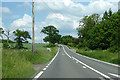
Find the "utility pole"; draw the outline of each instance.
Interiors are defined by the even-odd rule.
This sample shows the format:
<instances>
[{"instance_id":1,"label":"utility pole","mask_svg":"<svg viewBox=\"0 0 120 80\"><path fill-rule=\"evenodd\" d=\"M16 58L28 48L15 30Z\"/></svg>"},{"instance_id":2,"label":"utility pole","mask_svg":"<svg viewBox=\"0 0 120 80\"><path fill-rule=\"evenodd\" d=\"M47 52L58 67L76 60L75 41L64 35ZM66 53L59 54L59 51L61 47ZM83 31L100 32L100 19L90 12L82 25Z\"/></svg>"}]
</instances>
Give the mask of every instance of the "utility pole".
<instances>
[{"instance_id":1,"label":"utility pole","mask_svg":"<svg viewBox=\"0 0 120 80\"><path fill-rule=\"evenodd\" d=\"M118 12L120 12L120 0L118 3Z\"/></svg>"},{"instance_id":2,"label":"utility pole","mask_svg":"<svg viewBox=\"0 0 120 80\"><path fill-rule=\"evenodd\" d=\"M34 0L33 0L32 5L32 52L34 55Z\"/></svg>"}]
</instances>

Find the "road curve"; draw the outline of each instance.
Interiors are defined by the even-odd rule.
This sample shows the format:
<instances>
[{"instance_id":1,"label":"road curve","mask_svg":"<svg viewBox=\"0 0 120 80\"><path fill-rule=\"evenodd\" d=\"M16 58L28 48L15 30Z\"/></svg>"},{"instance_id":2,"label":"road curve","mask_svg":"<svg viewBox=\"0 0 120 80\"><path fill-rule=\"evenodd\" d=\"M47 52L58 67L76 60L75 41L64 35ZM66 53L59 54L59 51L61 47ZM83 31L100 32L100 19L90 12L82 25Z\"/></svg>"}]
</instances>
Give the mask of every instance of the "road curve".
<instances>
[{"instance_id":1,"label":"road curve","mask_svg":"<svg viewBox=\"0 0 120 80\"><path fill-rule=\"evenodd\" d=\"M54 78L63 78L65 79L70 78L74 78L73 80L77 78L78 80L81 79L90 79L107 80L105 79L110 80L119 80L118 69L119 67L112 66L104 63L97 62L93 60L91 60L80 55L76 55L78 54L72 52L68 47L64 46L60 46L59 49L59 50L57 54L54 58L50 64L43 69L44 70L39 72L41 73L38 73L37 77L40 78L49 78L47 79Z\"/></svg>"}]
</instances>

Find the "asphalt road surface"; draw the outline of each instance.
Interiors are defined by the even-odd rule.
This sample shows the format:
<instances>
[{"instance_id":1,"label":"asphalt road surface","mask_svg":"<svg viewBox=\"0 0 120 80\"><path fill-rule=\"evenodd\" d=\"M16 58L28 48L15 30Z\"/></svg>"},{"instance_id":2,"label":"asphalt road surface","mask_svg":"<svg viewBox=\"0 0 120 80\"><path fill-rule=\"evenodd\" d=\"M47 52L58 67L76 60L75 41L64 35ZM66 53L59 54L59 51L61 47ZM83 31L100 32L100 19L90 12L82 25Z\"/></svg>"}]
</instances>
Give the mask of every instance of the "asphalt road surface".
<instances>
[{"instance_id":1,"label":"asphalt road surface","mask_svg":"<svg viewBox=\"0 0 120 80\"><path fill-rule=\"evenodd\" d=\"M40 71L35 77L36 78L71 78L88 79L92 79L107 80L105 79L110 80L119 80L120 76L119 75L119 69L120 67L115 65L116 66L109 64L108 64L94 60L83 56L78 54L71 51L68 47L61 45L59 48L58 52L51 62L42 70L44 71Z\"/></svg>"}]
</instances>

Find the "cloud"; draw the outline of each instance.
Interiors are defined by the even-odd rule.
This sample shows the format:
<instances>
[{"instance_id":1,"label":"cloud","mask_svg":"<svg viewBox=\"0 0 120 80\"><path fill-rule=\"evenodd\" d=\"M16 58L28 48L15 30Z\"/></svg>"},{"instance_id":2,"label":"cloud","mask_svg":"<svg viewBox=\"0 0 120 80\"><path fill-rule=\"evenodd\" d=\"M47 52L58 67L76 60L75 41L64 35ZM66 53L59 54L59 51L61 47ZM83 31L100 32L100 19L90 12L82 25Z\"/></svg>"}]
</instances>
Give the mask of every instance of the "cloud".
<instances>
[{"instance_id":1,"label":"cloud","mask_svg":"<svg viewBox=\"0 0 120 80\"><path fill-rule=\"evenodd\" d=\"M52 25L56 27L60 32L61 35L67 35L65 34L70 35L71 35L75 37L77 37L77 34L76 29L79 25L79 18L75 16L68 15L64 15L59 13L52 13L54 14L49 14L46 18L46 20L41 22L40 24L42 24L41 27L44 26Z\"/></svg>"},{"instance_id":2,"label":"cloud","mask_svg":"<svg viewBox=\"0 0 120 80\"><path fill-rule=\"evenodd\" d=\"M46 16L43 21L39 22L36 19L35 26L35 38L36 42L40 42L46 35L40 33L43 27L50 25L52 25L56 27L60 32L60 34L65 35L71 35L75 37L77 37L77 32L76 28L78 27L80 19L86 15L90 15L94 13L97 13L101 15L101 17L104 12L104 11L109 9L110 8L114 11L112 12L116 12L118 7L117 6L118 3L114 3L110 1L112 0L93 0L87 5L81 4L83 3L77 2L75 4L75 0L49 0L49 2L41 0L40 2L35 2L35 9L36 13L40 13L41 11L41 15ZM16 29L23 29L29 31L31 35L32 33L32 17L25 13L23 17L16 20L11 23L11 29L15 30ZM32 6L31 5L29 2L25 2L22 6L24 5L24 7L28 6ZM80 1L83 2L82 0ZM20 4L19 7L21 6ZM44 13L46 14L43 14Z\"/></svg>"},{"instance_id":3,"label":"cloud","mask_svg":"<svg viewBox=\"0 0 120 80\"><path fill-rule=\"evenodd\" d=\"M54 0L53 1L55 2L40 2L36 3L36 11L44 11L49 13L50 12L55 13L59 13L57 12L64 14L68 14L76 16L84 16L89 14L98 13L103 13L104 11L110 9L108 8L113 8L111 9L115 11L113 12L117 11L118 5L118 3L116 2L111 2L108 0L107 1L101 0L93 0L88 4L90 5L85 5L81 3L74 3L74 1L70 0L63 0L60 2L57 0L54 1Z\"/></svg>"},{"instance_id":4,"label":"cloud","mask_svg":"<svg viewBox=\"0 0 120 80\"><path fill-rule=\"evenodd\" d=\"M31 31L32 23L32 17L26 14L23 14L25 15L21 18L16 20L11 23L11 29L15 30L18 29L23 29L29 31Z\"/></svg>"},{"instance_id":5,"label":"cloud","mask_svg":"<svg viewBox=\"0 0 120 80\"><path fill-rule=\"evenodd\" d=\"M0 27L2 27L2 18L0 16Z\"/></svg>"},{"instance_id":6,"label":"cloud","mask_svg":"<svg viewBox=\"0 0 120 80\"><path fill-rule=\"evenodd\" d=\"M26 14L25 13L23 17L13 21L10 26L10 29L14 31L14 30L18 29L28 31L32 37L32 17L30 15ZM38 22L37 21L34 27L35 33L35 42L43 42L43 40L42 40L46 35L39 32L42 30L43 26ZM29 42L32 42L30 39ZM43 22L43 24L44 24L44 23ZM40 27L40 25L41 25L41 26Z\"/></svg>"},{"instance_id":7,"label":"cloud","mask_svg":"<svg viewBox=\"0 0 120 80\"><path fill-rule=\"evenodd\" d=\"M0 13L7 14L11 13L10 9L6 7L0 7L0 11L3 11L1 12Z\"/></svg>"}]
</instances>

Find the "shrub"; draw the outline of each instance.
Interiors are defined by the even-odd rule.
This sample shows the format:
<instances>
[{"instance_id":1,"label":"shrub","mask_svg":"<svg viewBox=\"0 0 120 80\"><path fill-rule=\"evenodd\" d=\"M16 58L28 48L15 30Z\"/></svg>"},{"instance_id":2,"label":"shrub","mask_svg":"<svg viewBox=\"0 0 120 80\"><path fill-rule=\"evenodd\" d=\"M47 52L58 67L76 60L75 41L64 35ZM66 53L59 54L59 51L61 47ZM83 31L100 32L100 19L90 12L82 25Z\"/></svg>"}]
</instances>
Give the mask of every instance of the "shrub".
<instances>
[{"instance_id":1,"label":"shrub","mask_svg":"<svg viewBox=\"0 0 120 80\"><path fill-rule=\"evenodd\" d=\"M113 53L116 52L119 52L120 50L117 46L114 46L110 48L107 50Z\"/></svg>"},{"instance_id":2,"label":"shrub","mask_svg":"<svg viewBox=\"0 0 120 80\"><path fill-rule=\"evenodd\" d=\"M83 47L82 44L83 43L79 43L76 47L78 48Z\"/></svg>"},{"instance_id":3,"label":"shrub","mask_svg":"<svg viewBox=\"0 0 120 80\"><path fill-rule=\"evenodd\" d=\"M46 47L55 47L55 44L51 43L48 43L50 44Z\"/></svg>"},{"instance_id":4,"label":"shrub","mask_svg":"<svg viewBox=\"0 0 120 80\"><path fill-rule=\"evenodd\" d=\"M73 43L68 43L69 46L74 47L75 47L75 44Z\"/></svg>"},{"instance_id":5,"label":"shrub","mask_svg":"<svg viewBox=\"0 0 120 80\"><path fill-rule=\"evenodd\" d=\"M3 48L7 49L8 47L9 49L9 45L7 43L3 43Z\"/></svg>"}]
</instances>

